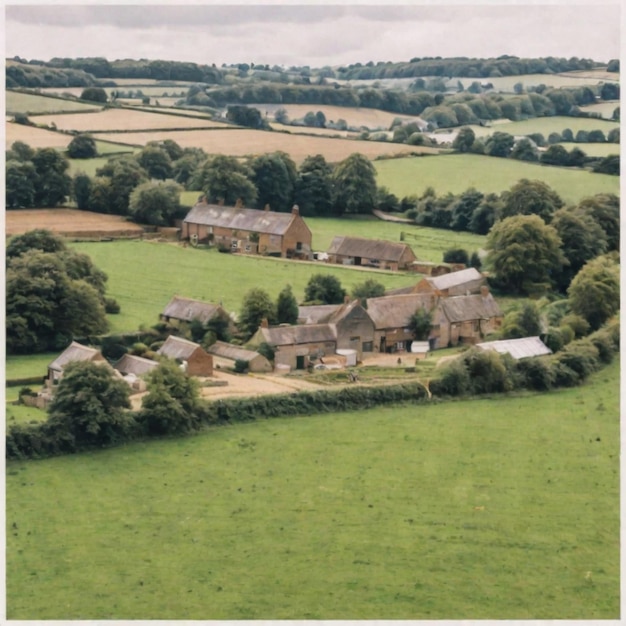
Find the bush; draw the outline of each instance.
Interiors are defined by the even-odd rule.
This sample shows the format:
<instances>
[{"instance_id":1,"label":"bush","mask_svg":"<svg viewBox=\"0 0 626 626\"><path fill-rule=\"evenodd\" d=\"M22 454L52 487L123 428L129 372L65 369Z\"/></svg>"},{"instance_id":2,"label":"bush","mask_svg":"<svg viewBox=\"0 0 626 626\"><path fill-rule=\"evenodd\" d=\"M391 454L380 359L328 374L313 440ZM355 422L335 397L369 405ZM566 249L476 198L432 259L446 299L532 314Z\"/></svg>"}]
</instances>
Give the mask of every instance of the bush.
<instances>
[{"instance_id":1,"label":"bush","mask_svg":"<svg viewBox=\"0 0 626 626\"><path fill-rule=\"evenodd\" d=\"M559 327L560 332L562 341L562 345L565 346L569 344L574 340L575 336L574 330L568 325L564 325Z\"/></svg>"},{"instance_id":2,"label":"bush","mask_svg":"<svg viewBox=\"0 0 626 626\"><path fill-rule=\"evenodd\" d=\"M558 360L554 360L551 364L551 368L553 383L554 387L572 387L580 384L581 380L580 376L573 370Z\"/></svg>"},{"instance_id":3,"label":"bush","mask_svg":"<svg viewBox=\"0 0 626 626\"><path fill-rule=\"evenodd\" d=\"M234 371L237 373L245 373L248 369L248 365L249 367L248 361L247 361L243 359L236 359L234 365Z\"/></svg>"},{"instance_id":4,"label":"bush","mask_svg":"<svg viewBox=\"0 0 626 626\"><path fill-rule=\"evenodd\" d=\"M588 338L571 343L557 357L558 362L572 370L578 375L581 381L587 378L588 376L599 368L599 351Z\"/></svg>"},{"instance_id":5,"label":"bush","mask_svg":"<svg viewBox=\"0 0 626 626\"><path fill-rule=\"evenodd\" d=\"M597 350L600 361L606 364L610 363L613 359L615 352L614 344L609 334L603 331L598 331L590 335L588 339Z\"/></svg>"},{"instance_id":6,"label":"bush","mask_svg":"<svg viewBox=\"0 0 626 626\"><path fill-rule=\"evenodd\" d=\"M544 344L554 353L558 352L563 348L564 344L562 333L560 328L550 327L543 337L542 339Z\"/></svg>"},{"instance_id":7,"label":"bush","mask_svg":"<svg viewBox=\"0 0 626 626\"><path fill-rule=\"evenodd\" d=\"M463 354L461 359L464 363L469 375L471 392L474 394L479 394L495 392L503 392L512 390L514 386L508 375L506 367L500 355L493 351L483 351L479 349L473 348Z\"/></svg>"},{"instance_id":8,"label":"bush","mask_svg":"<svg viewBox=\"0 0 626 626\"><path fill-rule=\"evenodd\" d=\"M430 388L431 392L435 395L442 396L458 396L467 394L470 389L470 378L464 363L459 357L444 367L440 376L436 379L431 381Z\"/></svg>"},{"instance_id":9,"label":"bush","mask_svg":"<svg viewBox=\"0 0 626 626\"><path fill-rule=\"evenodd\" d=\"M542 357L532 357L534 358L522 359L517 364L517 368L520 375L522 386L528 389L539 391L544 391L550 389L554 382L554 372L550 365L549 361Z\"/></svg>"},{"instance_id":10,"label":"bush","mask_svg":"<svg viewBox=\"0 0 626 626\"><path fill-rule=\"evenodd\" d=\"M109 297L105 297L104 301L105 311L108 314L119 314L121 309L119 303L113 298Z\"/></svg>"},{"instance_id":11,"label":"bush","mask_svg":"<svg viewBox=\"0 0 626 626\"><path fill-rule=\"evenodd\" d=\"M571 313L564 316L561 320L561 325L570 327L574 333L574 337L577 339L586 336L590 330L590 324L582 316Z\"/></svg>"}]
</instances>

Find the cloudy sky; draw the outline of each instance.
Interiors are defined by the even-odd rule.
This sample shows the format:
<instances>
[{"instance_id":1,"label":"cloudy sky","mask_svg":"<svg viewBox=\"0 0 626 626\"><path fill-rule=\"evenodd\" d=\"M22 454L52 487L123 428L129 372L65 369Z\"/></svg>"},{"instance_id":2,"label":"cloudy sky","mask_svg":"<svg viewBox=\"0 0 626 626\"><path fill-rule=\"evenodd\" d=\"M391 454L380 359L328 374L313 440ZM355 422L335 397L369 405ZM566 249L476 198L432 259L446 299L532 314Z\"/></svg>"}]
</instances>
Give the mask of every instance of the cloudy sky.
<instances>
[{"instance_id":1,"label":"cloudy sky","mask_svg":"<svg viewBox=\"0 0 626 626\"><path fill-rule=\"evenodd\" d=\"M319 66L374 61L405 61L417 56L449 56L486 57L508 54L526 57L550 56L591 58L601 62L620 56L620 0L607 0L599 4L589 2L543 3L502 1L477 3L420 1L372 4L364 0L357 5L339 0L332 3L252 3L243 1L238 4L205 2L193 4L139 3L128 5L98 3L29 5L23 2L5 5L5 56L45 60L55 57L104 56L110 60L125 58L167 59L212 64L243 62Z\"/></svg>"}]
</instances>

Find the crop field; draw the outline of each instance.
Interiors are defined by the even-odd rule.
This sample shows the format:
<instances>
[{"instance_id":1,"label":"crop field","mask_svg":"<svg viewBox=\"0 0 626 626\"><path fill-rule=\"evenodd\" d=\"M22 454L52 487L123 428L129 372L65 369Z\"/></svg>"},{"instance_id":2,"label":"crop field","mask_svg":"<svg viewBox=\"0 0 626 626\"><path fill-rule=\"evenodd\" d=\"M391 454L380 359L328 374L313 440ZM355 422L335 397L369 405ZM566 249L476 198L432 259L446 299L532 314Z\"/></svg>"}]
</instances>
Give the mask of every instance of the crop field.
<instances>
[{"instance_id":1,"label":"crop field","mask_svg":"<svg viewBox=\"0 0 626 626\"><path fill-rule=\"evenodd\" d=\"M133 107L138 110L156 112L164 114L186 115L191 117L204 118L211 118L211 114L206 112L189 109L180 108L172 106L180 99L179 98L175 98L173 99L159 99L160 106L154 104L149 106L143 105L138 105L137 101L133 101L136 106Z\"/></svg>"},{"instance_id":2,"label":"crop field","mask_svg":"<svg viewBox=\"0 0 626 626\"><path fill-rule=\"evenodd\" d=\"M346 138L346 137L355 138L359 137L359 133L352 131L343 131L330 128L318 128L302 126L294 126L286 124L282 124L271 122L270 125L273 130L297 134L313 135L337 137Z\"/></svg>"},{"instance_id":3,"label":"crop field","mask_svg":"<svg viewBox=\"0 0 626 626\"><path fill-rule=\"evenodd\" d=\"M620 181L618 176L591 173L587 171L527 163L515 160L477 155L458 155L454 154L429 158L401 158L374 162L377 173L377 185L386 187L399 197L415 194L419 196L431 185L439 196L449 192L457 194L473 187L484 193L499 193L508 189L522 178L542 180L556 191L566 203L576 203L585 197L600 193L620 193Z\"/></svg>"},{"instance_id":4,"label":"crop field","mask_svg":"<svg viewBox=\"0 0 626 626\"><path fill-rule=\"evenodd\" d=\"M97 105L72 101L13 91L5 91L6 103L6 114L13 115L17 113L22 113L30 115L37 114L46 114L50 113L96 111L102 108Z\"/></svg>"},{"instance_id":5,"label":"crop field","mask_svg":"<svg viewBox=\"0 0 626 626\"><path fill-rule=\"evenodd\" d=\"M599 113L603 118L608 119L612 119L613 114L616 108L620 107L620 103L617 99L612 101L605 101L582 107L579 109L584 112L595 113Z\"/></svg>"},{"instance_id":6,"label":"crop field","mask_svg":"<svg viewBox=\"0 0 626 626\"><path fill-rule=\"evenodd\" d=\"M209 430L197 436L130 444L119 448L34 462L10 462L6 469L6 614L11 620L180 619L195 620L294 619L353 620L376 619L431 620L523 619L618 620L620 615L619 426L619 366L616 362L593 376L585 386L556 392L422 405L388 406L366 411L267 420Z\"/></svg>"},{"instance_id":7,"label":"crop field","mask_svg":"<svg viewBox=\"0 0 626 626\"><path fill-rule=\"evenodd\" d=\"M353 286L373 277L390 289L414 284L421 277L399 273L353 269L324 263L300 262L256 256L221 254L215 250L136 240L98 243L79 243L71 244L74 249L87 253L95 264L108 275L107 294L117 300L121 307L121 314L109 316L113 332L133 332L142 324L150 326L158 322L158 316L174 294L211 302L221 302L229 312L239 312L244 295L255 286L266 290L274 300L285 285L290 284L297 299L303 300L305 286L312 274L322 273L335 275L348 292Z\"/></svg>"},{"instance_id":8,"label":"crop field","mask_svg":"<svg viewBox=\"0 0 626 626\"><path fill-rule=\"evenodd\" d=\"M65 150L73 137L52 131L24 125L9 122L5 122L5 145L7 150L16 141L22 141L35 149L42 148L56 148Z\"/></svg>"},{"instance_id":9,"label":"crop field","mask_svg":"<svg viewBox=\"0 0 626 626\"><path fill-rule=\"evenodd\" d=\"M224 124L213 122L209 120L184 116L167 115L127 109L108 109L97 113L83 114L68 114L60 116L39 116L36 121L41 124L50 124L54 123L59 130L67 131L88 132L128 131L158 129L183 128L223 128Z\"/></svg>"},{"instance_id":10,"label":"crop field","mask_svg":"<svg viewBox=\"0 0 626 626\"><path fill-rule=\"evenodd\" d=\"M597 157L604 157L615 154L620 155L620 144L614 143L586 143L564 142L559 143L570 152L575 147L585 152L588 156Z\"/></svg>"},{"instance_id":11,"label":"crop field","mask_svg":"<svg viewBox=\"0 0 626 626\"><path fill-rule=\"evenodd\" d=\"M478 138L490 135L497 131L504 132L514 135L526 135L534 133L542 133L546 139L551 132L561 132L568 128L575 134L581 130L585 131L602 130L605 134L620 126L619 122L590 118L578 118L562 116L548 116L513 122L506 120L498 120L488 127L483 127L475 125L471 126Z\"/></svg>"},{"instance_id":12,"label":"crop field","mask_svg":"<svg viewBox=\"0 0 626 626\"><path fill-rule=\"evenodd\" d=\"M298 165L309 155L322 154L329 163L339 162L353 153L358 152L370 159L385 155L408 154L412 153L425 154L439 153L437 149L388 143L319 137L253 130L227 129L205 130L136 132L128 133L98 133L98 138L107 141L119 141L129 145L142 146L151 141L162 141L168 139L175 141L182 147L199 147L209 154L225 154L237 157L254 156L279 150L287 152Z\"/></svg>"}]
</instances>

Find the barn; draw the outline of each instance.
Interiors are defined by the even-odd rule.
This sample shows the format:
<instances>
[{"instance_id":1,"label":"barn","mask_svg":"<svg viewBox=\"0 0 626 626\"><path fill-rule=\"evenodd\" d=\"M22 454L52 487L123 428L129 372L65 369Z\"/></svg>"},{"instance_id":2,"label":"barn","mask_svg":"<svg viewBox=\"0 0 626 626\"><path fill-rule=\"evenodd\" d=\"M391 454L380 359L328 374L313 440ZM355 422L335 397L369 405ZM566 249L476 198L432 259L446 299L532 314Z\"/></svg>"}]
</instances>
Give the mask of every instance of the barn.
<instances>
[{"instance_id":1,"label":"barn","mask_svg":"<svg viewBox=\"0 0 626 626\"><path fill-rule=\"evenodd\" d=\"M249 372L271 372L273 369L271 362L264 356L258 352L250 350L221 341L217 341L208 348L208 352L219 360L226 362L227 366L232 367L237 360L247 362Z\"/></svg>"},{"instance_id":2,"label":"barn","mask_svg":"<svg viewBox=\"0 0 626 626\"><path fill-rule=\"evenodd\" d=\"M443 297L474 294L480 293L481 288L486 282L486 278L474 267L437 276L428 276L419 281L415 287L415 293L435 293Z\"/></svg>"},{"instance_id":3,"label":"barn","mask_svg":"<svg viewBox=\"0 0 626 626\"><path fill-rule=\"evenodd\" d=\"M345 236L335 236L327 252L330 263L360 266L367 266L395 271L407 269L416 259L415 255L410 247L406 244L387 241Z\"/></svg>"},{"instance_id":4,"label":"barn","mask_svg":"<svg viewBox=\"0 0 626 626\"><path fill-rule=\"evenodd\" d=\"M46 381L47 386L56 385L62 377L64 368L70 363L78 361L89 362L97 362L107 366L109 364L98 349L86 346L74 341L52 362L48 366L48 375Z\"/></svg>"},{"instance_id":5,"label":"barn","mask_svg":"<svg viewBox=\"0 0 626 626\"><path fill-rule=\"evenodd\" d=\"M502 354L508 354L515 360L549 355L553 352L548 348L538 336L500 340L489 342L476 343L476 347L485 350L492 350Z\"/></svg>"},{"instance_id":6,"label":"barn","mask_svg":"<svg viewBox=\"0 0 626 626\"><path fill-rule=\"evenodd\" d=\"M157 352L157 353L173 359L182 364L186 373L191 376L205 377L209 377L213 375L213 357L209 354L198 344L171 334Z\"/></svg>"}]
</instances>

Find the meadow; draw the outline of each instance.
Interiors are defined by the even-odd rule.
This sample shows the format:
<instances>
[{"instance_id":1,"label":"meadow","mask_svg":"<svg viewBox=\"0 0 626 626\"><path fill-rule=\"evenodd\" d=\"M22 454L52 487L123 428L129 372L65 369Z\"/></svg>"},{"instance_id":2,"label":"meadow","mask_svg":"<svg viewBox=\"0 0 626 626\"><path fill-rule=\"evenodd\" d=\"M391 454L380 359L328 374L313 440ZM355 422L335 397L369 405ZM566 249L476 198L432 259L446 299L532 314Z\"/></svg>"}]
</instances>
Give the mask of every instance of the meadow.
<instances>
[{"instance_id":1,"label":"meadow","mask_svg":"<svg viewBox=\"0 0 626 626\"><path fill-rule=\"evenodd\" d=\"M374 163L377 173L377 185L386 187L399 197L415 194L419 196L429 187L433 187L439 196L448 192L459 194L472 187L484 193L500 193L507 190L522 178L541 180L554 189L566 203L576 203L585 197L600 193L612 193L620 195L620 182L618 176L591 173L587 171L528 163L515 160L477 155L454 154L423 158L403 158L384 160L379 160Z\"/></svg>"},{"instance_id":2,"label":"meadow","mask_svg":"<svg viewBox=\"0 0 626 626\"><path fill-rule=\"evenodd\" d=\"M6 614L11 620L130 619L242 620L249 619L401 619L405 620L554 619L620 619L619 424L619 363L613 362L582 387L542 394L528 394L432 404L390 406L359 412L276 419L211 429L196 436L130 444L119 448L34 462L9 462L6 479Z\"/></svg>"},{"instance_id":3,"label":"meadow","mask_svg":"<svg viewBox=\"0 0 626 626\"><path fill-rule=\"evenodd\" d=\"M620 155L620 144L614 143L587 143L565 142L559 142L563 147L569 151L575 148L582 150L587 156L598 157L604 157L615 154Z\"/></svg>"},{"instance_id":4,"label":"meadow","mask_svg":"<svg viewBox=\"0 0 626 626\"><path fill-rule=\"evenodd\" d=\"M17 113L32 115L67 112L99 111L102 106L69 100L7 90L5 93L6 100L5 105L7 115L14 115Z\"/></svg>"},{"instance_id":5,"label":"meadow","mask_svg":"<svg viewBox=\"0 0 626 626\"><path fill-rule=\"evenodd\" d=\"M599 113L603 118L608 119L612 119L613 114L616 108L620 107L620 102L617 100L613 101L605 101L582 107L580 107L581 111L585 112L594 113Z\"/></svg>"},{"instance_id":6,"label":"meadow","mask_svg":"<svg viewBox=\"0 0 626 626\"><path fill-rule=\"evenodd\" d=\"M15 141L21 141L26 143L34 149L50 147L65 150L73 137L70 135L66 135L49 130L9 122L5 122L5 146L8 150Z\"/></svg>"}]
</instances>

